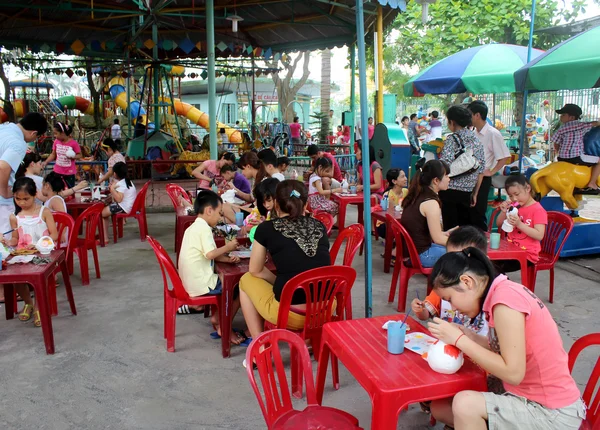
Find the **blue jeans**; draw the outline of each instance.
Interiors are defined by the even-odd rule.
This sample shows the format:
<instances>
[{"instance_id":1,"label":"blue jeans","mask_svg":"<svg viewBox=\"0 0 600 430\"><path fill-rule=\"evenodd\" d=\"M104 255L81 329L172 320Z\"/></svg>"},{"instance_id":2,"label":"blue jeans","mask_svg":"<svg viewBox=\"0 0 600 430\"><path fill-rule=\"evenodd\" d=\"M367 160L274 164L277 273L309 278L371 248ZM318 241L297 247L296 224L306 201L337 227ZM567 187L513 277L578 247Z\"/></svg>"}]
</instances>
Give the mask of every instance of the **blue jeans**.
<instances>
[{"instance_id":1,"label":"blue jeans","mask_svg":"<svg viewBox=\"0 0 600 430\"><path fill-rule=\"evenodd\" d=\"M222 294L222 286L220 278L218 278L217 281L215 288L211 290L206 294L208 295L218 295Z\"/></svg>"},{"instance_id":2,"label":"blue jeans","mask_svg":"<svg viewBox=\"0 0 600 430\"><path fill-rule=\"evenodd\" d=\"M419 257L421 261L422 266L428 268L434 266L438 259L446 253L446 247L433 243L430 248L420 254Z\"/></svg>"}]
</instances>

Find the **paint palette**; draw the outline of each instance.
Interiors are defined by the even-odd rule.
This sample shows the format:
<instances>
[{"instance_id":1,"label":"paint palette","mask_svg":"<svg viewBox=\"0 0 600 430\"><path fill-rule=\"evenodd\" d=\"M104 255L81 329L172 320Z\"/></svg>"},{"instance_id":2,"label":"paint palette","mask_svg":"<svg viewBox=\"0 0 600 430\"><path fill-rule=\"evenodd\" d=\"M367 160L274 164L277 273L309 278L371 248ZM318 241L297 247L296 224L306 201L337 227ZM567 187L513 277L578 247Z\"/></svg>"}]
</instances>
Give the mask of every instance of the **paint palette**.
<instances>
[{"instance_id":1,"label":"paint palette","mask_svg":"<svg viewBox=\"0 0 600 430\"><path fill-rule=\"evenodd\" d=\"M416 332L418 333L407 333L405 337L405 348L409 350L422 356L423 359L427 359L427 354L431 345L435 344L438 340L435 338L424 333Z\"/></svg>"}]
</instances>

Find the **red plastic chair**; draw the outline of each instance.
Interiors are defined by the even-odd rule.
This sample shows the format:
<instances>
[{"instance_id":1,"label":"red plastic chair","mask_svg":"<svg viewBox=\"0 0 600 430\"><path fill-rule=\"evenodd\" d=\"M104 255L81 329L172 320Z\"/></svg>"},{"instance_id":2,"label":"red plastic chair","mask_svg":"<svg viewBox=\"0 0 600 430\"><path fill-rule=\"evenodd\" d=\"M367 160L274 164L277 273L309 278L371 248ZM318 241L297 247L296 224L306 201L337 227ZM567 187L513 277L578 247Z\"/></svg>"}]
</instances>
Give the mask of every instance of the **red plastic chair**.
<instances>
[{"instance_id":1,"label":"red plastic chair","mask_svg":"<svg viewBox=\"0 0 600 430\"><path fill-rule=\"evenodd\" d=\"M354 224L349 226L340 232L330 250L330 256L331 264L335 265L338 254L345 239L346 243L342 265L351 267L355 256L364 241L364 227L359 224ZM349 294L346 300L345 319L352 319L352 302L351 294Z\"/></svg>"},{"instance_id":2,"label":"red plastic chair","mask_svg":"<svg viewBox=\"0 0 600 430\"><path fill-rule=\"evenodd\" d=\"M563 247L574 226L574 222L570 216L562 212L548 211L548 224L545 231L544 237L541 243L541 250L538 261L535 265L529 266L529 272L528 277L532 292L534 292L535 288L537 272L543 270L550 270L549 302L553 304L554 290L554 267L559 257Z\"/></svg>"},{"instance_id":3,"label":"red plastic chair","mask_svg":"<svg viewBox=\"0 0 600 430\"><path fill-rule=\"evenodd\" d=\"M326 230L328 237L330 236L333 226L335 222L333 216L330 214L326 212L318 212L313 214L313 217L323 223L326 228Z\"/></svg>"},{"instance_id":4,"label":"red plastic chair","mask_svg":"<svg viewBox=\"0 0 600 430\"><path fill-rule=\"evenodd\" d=\"M277 325L265 321L265 330L279 328L286 329L290 311L305 316L304 329L294 332L305 340L310 338L314 356L318 358L321 342L322 327L325 323L343 318L347 300L351 293L351 289L356 278L356 272L353 268L345 266L326 266L309 270L294 277L287 282L283 289L280 299ZM302 369L296 365L296 358L293 353L291 357L292 369L292 386L295 397L302 398ZM299 289L304 290L307 299L305 309L299 309L291 305L293 294ZM332 359L332 372L335 378L337 374L337 360Z\"/></svg>"},{"instance_id":5,"label":"red plastic chair","mask_svg":"<svg viewBox=\"0 0 600 430\"><path fill-rule=\"evenodd\" d=\"M69 268L71 275L73 272L73 254L76 253L80 261L81 276L83 285L89 285L90 281L89 276L88 251L91 250L93 254L96 278L101 278L98 258L96 232L101 221L101 213L105 206L101 203L97 203L82 212L76 220L70 236L69 251ZM84 238L79 238L77 234L81 229L85 222Z\"/></svg>"},{"instance_id":6,"label":"red plastic chair","mask_svg":"<svg viewBox=\"0 0 600 430\"><path fill-rule=\"evenodd\" d=\"M136 218L139 224L140 236L141 241L145 241L146 237L148 234L145 203L147 191L150 184L149 180L142 188L137 195L130 213L121 213L112 215L113 232L114 242L116 244L118 239L123 237L123 220L126 218ZM118 231L118 237L117 236L117 229Z\"/></svg>"},{"instance_id":7,"label":"red plastic chair","mask_svg":"<svg viewBox=\"0 0 600 430\"><path fill-rule=\"evenodd\" d=\"M393 235L396 245L396 259L389 293L388 302L393 302L395 295L396 287L399 281L400 283L397 312L404 312L406 307L407 292L409 279L416 274L422 274L428 277L427 293L431 292L431 286L429 276L432 272L432 268L426 268L422 267L418 252L411 237L404 227L395 219L391 215L386 214L387 225L391 226ZM405 243L410 259L410 263L404 259L404 245Z\"/></svg>"},{"instance_id":8,"label":"red plastic chair","mask_svg":"<svg viewBox=\"0 0 600 430\"><path fill-rule=\"evenodd\" d=\"M166 185L166 190L168 195L171 200L175 210L177 210L180 206L179 198L182 198L189 203L192 204L191 198L185 189L180 186L176 184L171 183Z\"/></svg>"},{"instance_id":9,"label":"red plastic chair","mask_svg":"<svg viewBox=\"0 0 600 430\"><path fill-rule=\"evenodd\" d=\"M595 429L600 428L600 358L598 358L585 388L582 398L587 407L587 416L579 429ZM572 346L568 354L568 363L569 371L572 372L576 360L582 350L589 346L600 345L600 333L593 333L584 336L577 340ZM595 397L593 392L596 392Z\"/></svg>"},{"instance_id":10,"label":"red plastic chair","mask_svg":"<svg viewBox=\"0 0 600 430\"><path fill-rule=\"evenodd\" d=\"M57 227L59 240L57 240L56 249L64 249L66 254L65 256L67 261L72 258L70 249L71 237L73 234L75 225L75 221L68 213L58 212L54 212L53 217ZM56 269L54 277L54 282L48 282L48 293L51 309L51 315L58 315L56 291L56 276L60 271L60 267ZM72 289L70 283L67 286L65 283L66 294L73 314L76 314L75 310L75 306ZM64 234L66 238L66 243L63 247L62 239Z\"/></svg>"},{"instance_id":11,"label":"red plastic chair","mask_svg":"<svg viewBox=\"0 0 600 430\"><path fill-rule=\"evenodd\" d=\"M311 362L307 347L299 337L286 330L276 329L261 334L251 343L246 352L247 374L251 386L255 394L269 430L282 429L359 429L359 422L354 416L335 408L321 406L317 400ZM279 342L286 342L289 346L292 355L295 356L306 384L307 400L307 407L301 411L293 409L287 377L285 371L280 349ZM259 374L261 387L259 388L252 363L256 363L256 370Z\"/></svg>"},{"instance_id":12,"label":"red plastic chair","mask_svg":"<svg viewBox=\"0 0 600 430\"><path fill-rule=\"evenodd\" d=\"M155 239L148 235L147 238L154 251L160 266L164 285L164 335L168 352L175 352L176 315L178 307L185 304L190 305L212 306L218 308L218 301L219 297L216 295L208 295L196 297L190 297L183 285L180 277L176 268L168 254L162 245ZM173 288L169 290L169 279Z\"/></svg>"}]
</instances>

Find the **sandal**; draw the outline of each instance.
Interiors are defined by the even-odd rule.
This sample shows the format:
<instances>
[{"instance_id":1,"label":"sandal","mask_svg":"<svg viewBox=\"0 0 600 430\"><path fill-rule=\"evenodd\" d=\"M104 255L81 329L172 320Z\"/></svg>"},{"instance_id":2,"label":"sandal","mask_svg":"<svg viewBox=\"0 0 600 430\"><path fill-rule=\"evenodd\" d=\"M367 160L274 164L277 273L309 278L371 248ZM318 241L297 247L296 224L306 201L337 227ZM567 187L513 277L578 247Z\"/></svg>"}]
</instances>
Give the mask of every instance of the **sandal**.
<instances>
[{"instance_id":1,"label":"sandal","mask_svg":"<svg viewBox=\"0 0 600 430\"><path fill-rule=\"evenodd\" d=\"M31 315L33 310L33 306L29 304L25 304L23 309L21 313L17 316L20 321L27 321L31 319Z\"/></svg>"},{"instance_id":2,"label":"sandal","mask_svg":"<svg viewBox=\"0 0 600 430\"><path fill-rule=\"evenodd\" d=\"M205 309L199 310L189 307L187 304L184 304L177 309L177 314L180 315L199 314L203 314Z\"/></svg>"},{"instance_id":3,"label":"sandal","mask_svg":"<svg viewBox=\"0 0 600 430\"><path fill-rule=\"evenodd\" d=\"M41 327L41 320L40 316L39 311L35 311L34 314L34 319L33 323L35 327Z\"/></svg>"}]
</instances>

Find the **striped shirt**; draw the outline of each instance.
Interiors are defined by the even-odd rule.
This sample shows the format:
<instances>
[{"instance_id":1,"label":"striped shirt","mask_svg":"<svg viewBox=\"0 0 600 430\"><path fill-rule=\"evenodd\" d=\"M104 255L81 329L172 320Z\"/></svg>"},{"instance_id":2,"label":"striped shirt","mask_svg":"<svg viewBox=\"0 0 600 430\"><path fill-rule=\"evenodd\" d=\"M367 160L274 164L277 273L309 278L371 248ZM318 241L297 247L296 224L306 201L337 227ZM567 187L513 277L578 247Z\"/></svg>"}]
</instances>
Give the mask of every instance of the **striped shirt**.
<instances>
[{"instance_id":1,"label":"striped shirt","mask_svg":"<svg viewBox=\"0 0 600 430\"><path fill-rule=\"evenodd\" d=\"M594 124L575 120L566 123L559 128L551 137L551 142L559 147L558 157L566 159L580 157L584 152L584 143L583 139L585 134L590 131Z\"/></svg>"}]
</instances>

